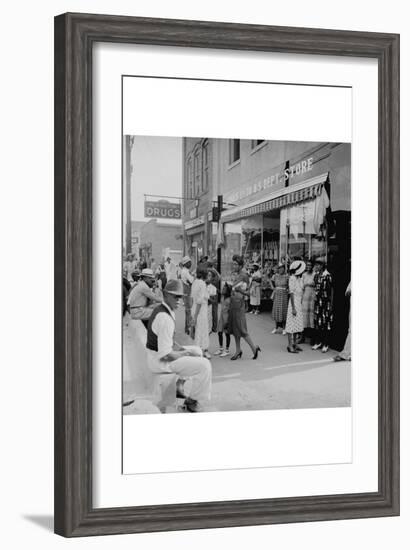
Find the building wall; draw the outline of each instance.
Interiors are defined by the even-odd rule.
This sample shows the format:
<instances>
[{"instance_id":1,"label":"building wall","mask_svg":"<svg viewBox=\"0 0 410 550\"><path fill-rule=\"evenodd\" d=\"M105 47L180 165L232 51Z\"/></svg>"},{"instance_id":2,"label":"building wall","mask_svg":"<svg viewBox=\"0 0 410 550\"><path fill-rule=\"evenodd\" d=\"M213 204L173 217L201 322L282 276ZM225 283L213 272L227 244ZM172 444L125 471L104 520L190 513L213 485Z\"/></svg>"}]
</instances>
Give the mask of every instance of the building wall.
<instances>
[{"instance_id":1,"label":"building wall","mask_svg":"<svg viewBox=\"0 0 410 550\"><path fill-rule=\"evenodd\" d=\"M208 214L212 208L214 178L214 174L213 170L215 165L213 148L216 140L201 138L184 138L183 143L184 173L182 188L182 195L184 199L183 218L183 228L187 227L184 231L184 253L193 256L194 264L197 259L195 256L207 255L212 231L211 224L208 219ZM194 177L194 183L191 189L189 183L190 179L189 174L188 162L190 158L193 160L195 156L195 151L201 151L206 140L207 146L207 167L206 186L202 183L205 179L204 159L201 154L199 170L201 186L195 186L195 165L192 166ZM189 227L193 223L198 222L200 219L202 223L193 227ZM197 247L193 248L192 243L197 243ZM194 253L196 249L199 253Z\"/></svg>"},{"instance_id":2,"label":"building wall","mask_svg":"<svg viewBox=\"0 0 410 550\"><path fill-rule=\"evenodd\" d=\"M329 242L333 251L343 251L344 262L350 257L351 161L351 145L346 143L289 142L266 141L257 145L250 140L240 140L240 156L238 160L230 162L231 139L209 139L210 151L211 176L209 188L205 193L196 195L198 207L194 210L195 202L190 200L186 201L187 209L184 220L185 251L195 257L196 248L191 245L196 243L202 252L196 256L204 254L216 256L215 225L207 218L212 209L212 201L216 201L218 194L223 196L225 209L228 211L236 206L245 206L254 201L263 202L265 197L276 191L287 188L323 174L328 174L330 185L326 187L330 197L331 209L335 214ZM189 138L184 140L185 147L184 158L200 143L200 139ZM195 216L203 216L205 223L193 228L189 226L192 215L190 208ZM232 249L228 246L222 252L222 264L231 255ZM230 243L237 240L239 236L232 233ZM184 189L187 193L187 183L184 177Z\"/></svg>"},{"instance_id":3,"label":"building wall","mask_svg":"<svg viewBox=\"0 0 410 550\"><path fill-rule=\"evenodd\" d=\"M171 224L157 221L156 219L152 219L141 227L140 234L141 242L140 247L151 243L150 259L154 258L156 263L162 262L163 258L164 250L168 248L172 250L179 250L182 258L183 249L182 230L182 225L178 224ZM142 253L140 257L144 257Z\"/></svg>"},{"instance_id":4,"label":"building wall","mask_svg":"<svg viewBox=\"0 0 410 550\"><path fill-rule=\"evenodd\" d=\"M240 160L232 165L229 164L229 140L217 140L221 142L217 150L220 156L215 162L221 166L221 172L219 176L219 191L224 197L225 202L237 205L261 198L265 195L288 185L293 185L326 172L330 172L332 210L350 210L350 144L339 144L304 142L279 142L269 141L256 148L252 149L250 140L241 140L241 155ZM284 172L288 166L288 180L285 181Z\"/></svg>"}]
</instances>

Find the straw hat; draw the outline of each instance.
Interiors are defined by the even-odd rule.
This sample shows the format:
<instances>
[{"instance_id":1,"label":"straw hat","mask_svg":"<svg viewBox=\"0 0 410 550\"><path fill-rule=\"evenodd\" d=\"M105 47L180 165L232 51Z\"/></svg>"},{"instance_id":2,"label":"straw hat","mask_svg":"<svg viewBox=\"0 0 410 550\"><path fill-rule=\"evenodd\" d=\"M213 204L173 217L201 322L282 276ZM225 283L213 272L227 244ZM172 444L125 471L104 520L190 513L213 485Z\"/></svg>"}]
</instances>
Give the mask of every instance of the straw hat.
<instances>
[{"instance_id":1,"label":"straw hat","mask_svg":"<svg viewBox=\"0 0 410 550\"><path fill-rule=\"evenodd\" d=\"M306 266L305 262L304 262L300 260L295 260L297 261L292 262L289 269L294 272L295 275L299 275L303 273L305 270Z\"/></svg>"},{"instance_id":2,"label":"straw hat","mask_svg":"<svg viewBox=\"0 0 410 550\"><path fill-rule=\"evenodd\" d=\"M191 258L188 256L184 256L182 259L181 263L184 265L185 265L189 262L191 262Z\"/></svg>"},{"instance_id":3,"label":"straw hat","mask_svg":"<svg viewBox=\"0 0 410 550\"><path fill-rule=\"evenodd\" d=\"M154 274L152 270L153 269L146 268L144 269L143 269L141 273L141 277L155 278Z\"/></svg>"}]
</instances>

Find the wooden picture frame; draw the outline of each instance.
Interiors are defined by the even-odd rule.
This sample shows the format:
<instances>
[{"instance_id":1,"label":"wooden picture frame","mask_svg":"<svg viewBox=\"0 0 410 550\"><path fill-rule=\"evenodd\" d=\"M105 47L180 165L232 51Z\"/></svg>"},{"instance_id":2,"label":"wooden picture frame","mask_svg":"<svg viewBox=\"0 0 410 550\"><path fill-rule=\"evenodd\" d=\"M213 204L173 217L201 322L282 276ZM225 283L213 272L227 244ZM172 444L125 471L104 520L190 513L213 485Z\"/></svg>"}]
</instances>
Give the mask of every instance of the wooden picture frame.
<instances>
[{"instance_id":1,"label":"wooden picture frame","mask_svg":"<svg viewBox=\"0 0 410 550\"><path fill-rule=\"evenodd\" d=\"M399 35L389 34L192 21L81 14L64 14L55 18L55 532L66 537L93 535L239 526L399 515ZM165 505L95 509L92 502L92 292L92 47L97 41L138 44L362 57L377 59L378 64L379 222L379 343L378 492L368 493Z\"/></svg>"}]
</instances>

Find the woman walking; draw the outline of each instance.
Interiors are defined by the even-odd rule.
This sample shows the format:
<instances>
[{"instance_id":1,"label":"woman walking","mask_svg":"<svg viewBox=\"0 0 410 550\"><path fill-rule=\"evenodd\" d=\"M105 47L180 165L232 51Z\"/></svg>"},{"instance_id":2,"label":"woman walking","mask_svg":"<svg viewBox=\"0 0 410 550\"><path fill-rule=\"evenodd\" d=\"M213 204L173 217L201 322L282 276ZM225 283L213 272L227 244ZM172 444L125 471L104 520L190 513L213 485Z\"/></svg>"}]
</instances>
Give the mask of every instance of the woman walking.
<instances>
[{"instance_id":1,"label":"woman walking","mask_svg":"<svg viewBox=\"0 0 410 550\"><path fill-rule=\"evenodd\" d=\"M244 262L242 257L238 255L234 255L232 259L233 265L231 300L228 319L228 332L235 337L236 351L230 360L236 360L242 357L242 351L240 345L241 337L245 340L251 348L253 353L253 359L257 359L260 348L254 344L248 333L245 312L245 299L248 295L249 278L243 268Z\"/></svg>"},{"instance_id":2,"label":"woman walking","mask_svg":"<svg viewBox=\"0 0 410 550\"><path fill-rule=\"evenodd\" d=\"M304 328L302 343L307 338L313 339L314 321L314 308L316 295L315 292L315 274L313 271L313 265L311 260L306 261L306 269L302 275L303 294L302 301L303 320Z\"/></svg>"},{"instance_id":3,"label":"woman walking","mask_svg":"<svg viewBox=\"0 0 410 550\"><path fill-rule=\"evenodd\" d=\"M195 330L195 338L194 336L195 345L200 347L202 349L204 357L209 359L210 355L208 351L209 343L208 309L208 292L206 284L207 275L208 275L206 267L198 267L197 272L197 277L192 284L191 295L193 305L192 308L192 324Z\"/></svg>"},{"instance_id":4,"label":"woman walking","mask_svg":"<svg viewBox=\"0 0 410 550\"><path fill-rule=\"evenodd\" d=\"M222 357L227 357L230 353L229 349L230 347L230 335L228 329L228 325L229 313L231 298L231 288L229 284L225 283L222 288L221 295L221 309L217 327L218 336L219 344L219 349L213 354ZM224 350L223 343L223 336L225 333L226 344Z\"/></svg>"},{"instance_id":5,"label":"woman walking","mask_svg":"<svg viewBox=\"0 0 410 550\"><path fill-rule=\"evenodd\" d=\"M289 278L285 271L285 264L280 264L277 269L277 273L273 275L271 282L273 287L272 300L273 298L272 315L274 326L272 333L274 335L277 331L278 327L283 327L283 334L286 334L284 326L287 317L288 303L288 282Z\"/></svg>"},{"instance_id":6,"label":"woman walking","mask_svg":"<svg viewBox=\"0 0 410 550\"><path fill-rule=\"evenodd\" d=\"M297 353L303 350L297 344L297 335L303 332L303 323L302 300L303 289L301 276L305 269L306 265L302 260L296 260L291 264L289 269L290 273L289 284L289 300L286 323L286 331L288 334L288 345L287 349L289 353Z\"/></svg>"},{"instance_id":7,"label":"woman walking","mask_svg":"<svg viewBox=\"0 0 410 550\"><path fill-rule=\"evenodd\" d=\"M315 278L315 290L316 296L314 310L315 341L312 346L312 349L317 350L321 349L322 353L326 353L329 348L329 337L332 326L333 316L333 284L332 277L326 267L325 262L321 259L317 259L315 262L316 273Z\"/></svg>"}]
</instances>

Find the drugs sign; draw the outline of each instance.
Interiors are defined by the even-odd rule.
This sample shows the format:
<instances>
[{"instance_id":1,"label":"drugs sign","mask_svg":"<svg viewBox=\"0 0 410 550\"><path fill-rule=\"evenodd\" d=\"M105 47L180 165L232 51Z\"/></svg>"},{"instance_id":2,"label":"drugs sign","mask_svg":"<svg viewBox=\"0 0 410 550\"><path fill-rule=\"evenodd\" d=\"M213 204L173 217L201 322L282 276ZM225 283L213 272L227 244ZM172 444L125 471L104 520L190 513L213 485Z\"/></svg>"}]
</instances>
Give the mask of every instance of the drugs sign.
<instances>
[{"instance_id":1,"label":"drugs sign","mask_svg":"<svg viewBox=\"0 0 410 550\"><path fill-rule=\"evenodd\" d=\"M180 204L176 203L171 203L167 201L148 201L146 200L144 204L144 213L145 217L152 218L160 218L177 219L181 219L181 209Z\"/></svg>"}]
</instances>

